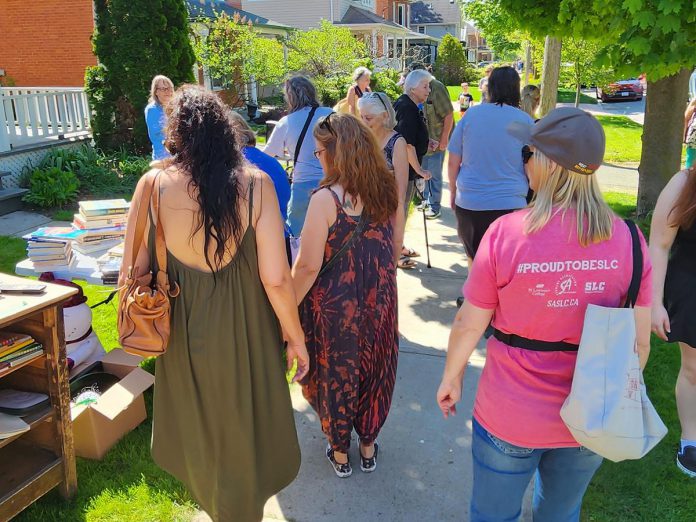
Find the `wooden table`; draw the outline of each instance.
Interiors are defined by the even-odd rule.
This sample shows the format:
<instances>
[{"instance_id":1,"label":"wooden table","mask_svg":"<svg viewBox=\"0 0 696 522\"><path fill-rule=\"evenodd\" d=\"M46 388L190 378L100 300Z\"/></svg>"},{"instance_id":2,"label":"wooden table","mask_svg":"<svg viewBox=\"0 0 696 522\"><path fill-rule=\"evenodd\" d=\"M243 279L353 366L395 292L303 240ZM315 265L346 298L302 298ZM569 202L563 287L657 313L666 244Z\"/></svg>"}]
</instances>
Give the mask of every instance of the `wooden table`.
<instances>
[{"instance_id":1,"label":"wooden table","mask_svg":"<svg viewBox=\"0 0 696 522\"><path fill-rule=\"evenodd\" d=\"M7 388L45 393L50 396L50 404L42 410L22 419L31 427L30 431L15 436L0 440L0 520L9 520L50 490L58 486L63 497L69 498L76 492L77 480L70 407L70 397L62 309L61 304L78 291L73 288L47 283L45 292L38 295L16 295L0 294L0 329L28 334L43 344L45 351L43 355L0 374L0 389ZM0 273L0 283L32 284L36 282ZM51 440L49 445L36 442L39 440Z\"/></svg>"}]
</instances>

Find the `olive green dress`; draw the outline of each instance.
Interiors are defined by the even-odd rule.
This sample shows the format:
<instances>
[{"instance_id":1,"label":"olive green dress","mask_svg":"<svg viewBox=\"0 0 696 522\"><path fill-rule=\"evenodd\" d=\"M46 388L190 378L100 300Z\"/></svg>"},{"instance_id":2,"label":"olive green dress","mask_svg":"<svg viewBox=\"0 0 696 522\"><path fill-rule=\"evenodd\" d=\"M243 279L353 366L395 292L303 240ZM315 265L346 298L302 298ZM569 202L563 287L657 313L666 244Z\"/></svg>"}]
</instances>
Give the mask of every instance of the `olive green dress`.
<instances>
[{"instance_id":1,"label":"olive green dress","mask_svg":"<svg viewBox=\"0 0 696 522\"><path fill-rule=\"evenodd\" d=\"M167 351L156 363L152 455L158 465L184 483L202 508L214 521L241 522L261 520L265 501L293 481L299 469L300 454L282 356L282 337L279 324L262 285L258 270L255 231L250 224L244 235L235 258L214 275L186 267L171 254L167 254L170 281L179 283L181 294L172 300L171 336ZM155 259L153 241L150 245L151 259ZM250 189L250 208L253 203L253 189Z\"/></svg>"}]
</instances>

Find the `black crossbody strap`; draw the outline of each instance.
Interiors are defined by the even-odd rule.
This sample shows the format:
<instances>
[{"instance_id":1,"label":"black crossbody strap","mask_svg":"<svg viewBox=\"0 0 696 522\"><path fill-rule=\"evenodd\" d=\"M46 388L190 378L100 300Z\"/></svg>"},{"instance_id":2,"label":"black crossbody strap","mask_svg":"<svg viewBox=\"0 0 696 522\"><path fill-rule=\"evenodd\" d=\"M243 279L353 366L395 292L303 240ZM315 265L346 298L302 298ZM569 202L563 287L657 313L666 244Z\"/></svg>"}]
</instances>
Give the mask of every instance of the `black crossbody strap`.
<instances>
[{"instance_id":1,"label":"black crossbody strap","mask_svg":"<svg viewBox=\"0 0 696 522\"><path fill-rule=\"evenodd\" d=\"M317 109L317 107L312 107L300 135L296 146L294 155L293 166L296 166L298 159L301 147Z\"/></svg>"},{"instance_id":2,"label":"black crossbody strap","mask_svg":"<svg viewBox=\"0 0 696 522\"><path fill-rule=\"evenodd\" d=\"M636 225L631 219L624 219L625 222L629 229L632 240L632 253L633 265L632 276L627 295L627 298L624 307L629 308L633 308L636 304L642 278L643 262L643 254Z\"/></svg>"},{"instance_id":3,"label":"black crossbody strap","mask_svg":"<svg viewBox=\"0 0 696 522\"><path fill-rule=\"evenodd\" d=\"M348 240L344 244L327 262L321 269L317 277L318 277L325 273L351 246L357 236L361 233L364 228L365 222L365 214L364 210L360 217L359 221Z\"/></svg>"}]
</instances>

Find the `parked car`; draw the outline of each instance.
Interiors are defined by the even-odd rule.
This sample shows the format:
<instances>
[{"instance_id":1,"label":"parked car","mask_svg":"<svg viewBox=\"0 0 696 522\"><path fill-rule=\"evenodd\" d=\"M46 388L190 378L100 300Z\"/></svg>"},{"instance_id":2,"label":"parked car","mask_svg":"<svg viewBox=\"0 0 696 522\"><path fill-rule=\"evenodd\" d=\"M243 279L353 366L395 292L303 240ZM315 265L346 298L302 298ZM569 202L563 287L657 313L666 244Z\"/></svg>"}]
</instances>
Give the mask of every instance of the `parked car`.
<instances>
[{"instance_id":1,"label":"parked car","mask_svg":"<svg viewBox=\"0 0 696 522\"><path fill-rule=\"evenodd\" d=\"M642 100L644 93L642 82L637 78L629 78L631 79L619 80L603 87L596 87L597 98L604 102L612 100Z\"/></svg>"}]
</instances>

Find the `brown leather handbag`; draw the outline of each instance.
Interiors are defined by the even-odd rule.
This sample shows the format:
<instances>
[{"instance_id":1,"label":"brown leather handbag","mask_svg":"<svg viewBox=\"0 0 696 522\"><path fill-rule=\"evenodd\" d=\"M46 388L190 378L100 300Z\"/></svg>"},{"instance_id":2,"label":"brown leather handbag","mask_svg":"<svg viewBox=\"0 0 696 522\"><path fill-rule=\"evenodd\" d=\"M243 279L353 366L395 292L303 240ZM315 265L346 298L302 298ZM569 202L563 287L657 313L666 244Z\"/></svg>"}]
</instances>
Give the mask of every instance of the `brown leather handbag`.
<instances>
[{"instance_id":1,"label":"brown leather handbag","mask_svg":"<svg viewBox=\"0 0 696 522\"><path fill-rule=\"evenodd\" d=\"M170 297L177 297L180 291L178 284L170 286L167 271L167 255L163 229L159 216L160 171L147 175L142 196L138 204L135 235L127 234L127 238L133 240L130 250L132 254L130 259L123 262L129 262L126 281L119 291L118 324L119 341L126 352L148 357L157 356L166 352L170 334ZM139 250L142 246L150 205L155 219L155 249L158 269L155 270L150 260L150 270L139 276L141 271L136 265Z\"/></svg>"}]
</instances>

